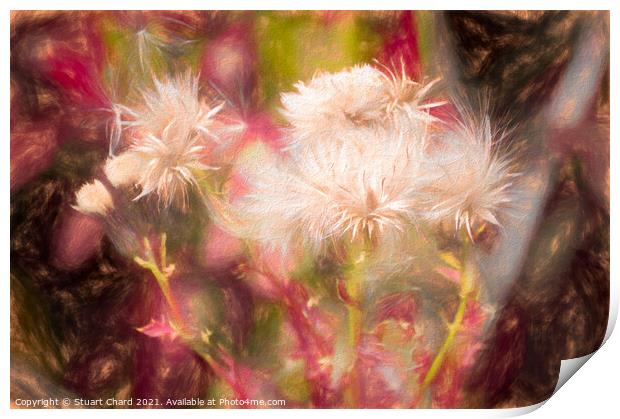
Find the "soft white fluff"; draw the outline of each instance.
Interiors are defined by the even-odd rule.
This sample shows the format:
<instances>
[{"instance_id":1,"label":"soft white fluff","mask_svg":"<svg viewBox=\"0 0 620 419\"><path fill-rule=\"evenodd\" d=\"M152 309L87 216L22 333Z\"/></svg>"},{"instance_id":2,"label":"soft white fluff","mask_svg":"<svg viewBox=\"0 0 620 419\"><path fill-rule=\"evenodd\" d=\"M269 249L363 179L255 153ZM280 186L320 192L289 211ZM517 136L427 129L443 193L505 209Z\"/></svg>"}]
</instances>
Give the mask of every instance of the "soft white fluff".
<instances>
[{"instance_id":1,"label":"soft white fluff","mask_svg":"<svg viewBox=\"0 0 620 419\"><path fill-rule=\"evenodd\" d=\"M252 191L239 202L238 209L247 221L246 235L269 243L286 245L298 240L316 251L322 250L327 241L350 240L378 240L398 234L416 222L418 215L419 185L423 183L420 163L427 134L424 130L417 133L378 129L364 132L365 138L360 138L361 133L354 133L348 141L325 143L322 147L307 149L301 157L293 161L281 159L269 154L252 155L253 168L245 173Z\"/></svg>"},{"instance_id":2,"label":"soft white fluff","mask_svg":"<svg viewBox=\"0 0 620 419\"><path fill-rule=\"evenodd\" d=\"M105 216L114 206L112 198L109 192L103 184L103 183L98 180L94 180L93 182L84 184L78 191L76 194L76 204L73 208L80 212L89 215Z\"/></svg>"},{"instance_id":3,"label":"soft white fluff","mask_svg":"<svg viewBox=\"0 0 620 419\"><path fill-rule=\"evenodd\" d=\"M141 91L141 105L133 109L134 120L130 125L150 133L156 136L160 136L168 125L173 124L178 132L187 132L198 131L208 136L216 135L208 130L213 122L212 117L221 110L223 104L213 107L200 98L198 77L188 74L162 80L154 79L154 88Z\"/></svg>"},{"instance_id":4,"label":"soft white fluff","mask_svg":"<svg viewBox=\"0 0 620 419\"><path fill-rule=\"evenodd\" d=\"M496 151L505 133L493 128L488 116L479 117L461 107L462 121L452 130L437 127L427 109L440 103L422 104L433 83L420 85L407 78L404 69L399 73L387 69L383 72L364 64L333 74L319 74L307 84L296 83L297 93L283 94L284 113L290 124L289 141L298 146L291 149L291 158L284 159L264 154L253 157L253 169L246 174L251 191L239 204L240 216L248 221L244 234L259 240L284 245L300 241L316 251L322 249L327 241L351 240L379 240L393 237L412 225L423 222L433 225L452 219L457 230L465 229L473 240L473 229L483 222L500 226L500 220L516 199L514 165L512 159Z\"/></svg>"},{"instance_id":5,"label":"soft white fluff","mask_svg":"<svg viewBox=\"0 0 620 419\"><path fill-rule=\"evenodd\" d=\"M129 151L108 158L104 166L104 172L109 181L114 187L133 186L138 183L144 170L145 160L137 153Z\"/></svg>"},{"instance_id":6,"label":"soft white fluff","mask_svg":"<svg viewBox=\"0 0 620 419\"><path fill-rule=\"evenodd\" d=\"M318 143L338 141L353 131L371 131L383 127L402 117L409 119L413 117L429 121L431 117L423 109L437 105L433 104L422 105L422 101L433 83L422 85L409 79L403 70L401 74L388 70L384 72L371 65L358 65L336 73L319 73L307 83L299 82L294 85L297 91L282 94L281 99L283 107L282 112L290 124L288 140L294 146L304 147ZM369 135L362 132L362 136Z\"/></svg>"},{"instance_id":7,"label":"soft white fluff","mask_svg":"<svg viewBox=\"0 0 620 419\"><path fill-rule=\"evenodd\" d=\"M122 107L123 111L129 120L126 124L131 141L129 149L120 155L112 158L107 163L105 169L107 176L114 185L136 184L142 189L136 200L154 193L160 206L167 207L176 203L182 207L186 205L189 189L196 186L198 177L204 170L214 170L218 168L204 163L206 158L205 151L208 142L219 139L214 126L214 117L222 109L223 103L213 108L200 98L198 78L188 73L177 77L154 81L154 88L141 91L141 103L134 107Z\"/></svg>"},{"instance_id":8,"label":"soft white fluff","mask_svg":"<svg viewBox=\"0 0 620 419\"><path fill-rule=\"evenodd\" d=\"M173 125L169 125L162 133L160 138L150 134L133 146L130 150L138 155L143 161L138 182L142 189L136 200L155 192L157 195L159 204L165 207L172 205L176 201L182 208L187 204L189 188L197 186L197 175L206 170L216 170L217 168L203 163L204 155L204 148L199 137L187 132L176 132Z\"/></svg>"},{"instance_id":9,"label":"soft white fluff","mask_svg":"<svg viewBox=\"0 0 620 419\"><path fill-rule=\"evenodd\" d=\"M488 115L477 118L469 113L465 113L461 122L457 126L455 130L448 131L431 147L432 151L425 163L429 175L426 179L429 183L424 189L424 216L429 222L453 221L457 231L464 228L473 240L473 230L482 223L489 223L501 227L501 219L518 201L518 190L516 183L519 174L515 172L515 164L509 155L501 154L498 150L506 133L493 127Z\"/></svg>"}]
</instances>

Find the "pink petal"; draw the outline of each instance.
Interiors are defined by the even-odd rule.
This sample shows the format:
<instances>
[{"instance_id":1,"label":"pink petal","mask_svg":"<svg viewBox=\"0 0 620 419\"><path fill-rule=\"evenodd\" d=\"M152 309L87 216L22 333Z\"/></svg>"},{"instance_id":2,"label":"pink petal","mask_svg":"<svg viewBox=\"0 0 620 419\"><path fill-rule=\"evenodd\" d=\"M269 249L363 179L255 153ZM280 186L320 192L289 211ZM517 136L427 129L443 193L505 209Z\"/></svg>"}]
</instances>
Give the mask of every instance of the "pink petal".
<instances>
[{"instance_id":1,"label":"pink petal","mask_svg":"<svg viewBox=\"0 0 620 419\"><path fill-rule=\"evenodd\" d=\"M136 329L137 331L146 335L150 337L158 337L165 338L170 340L174 340L177 336L176 332L170 325L168 321L165 321L163 316L161 320L156 320L152 319L147 325L137 328Z\"/></svg>"},{"instance_id":2,"label":"pink petal","mask_svg":"<svg viewBox=\"0 0 620 419\"><path fill-rule=\"evenodd\" d=\"M446 267L440 267L435 269L435 271L439 273L446 278L451 281L457 284L461 283L460 282L460 273L459 271L452 268Z\"/></svg>"}]
</instances>

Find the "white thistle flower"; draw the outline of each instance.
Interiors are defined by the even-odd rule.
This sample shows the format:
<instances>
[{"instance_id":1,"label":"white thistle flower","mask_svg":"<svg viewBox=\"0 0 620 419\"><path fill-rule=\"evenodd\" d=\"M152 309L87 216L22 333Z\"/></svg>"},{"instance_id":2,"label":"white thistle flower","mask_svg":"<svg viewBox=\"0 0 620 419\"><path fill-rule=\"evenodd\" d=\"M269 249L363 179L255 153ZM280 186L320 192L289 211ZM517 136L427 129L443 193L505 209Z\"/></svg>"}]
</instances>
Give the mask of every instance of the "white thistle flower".
<instances>
[{"instance_id":1,"label":"white thistle flower","mask_svg":"<svg viewBox=\"0 0 620 419\"><path fill-rule=\"evenodd\" d=\"M242 218L248 220L248 236L265 242L290 244L298 239L315 251L323 249L327 241L352 240L366 240L375 241L394 237L416 222L417 215L418 185L422 182L419 164L424 145L426 132L420 131L417 136L392 131L389 138L384 138L385 131L368 131L363 134L371 137L343 143L327 143L319 150L308 149L301 157L290 163L253 156L254 168L248 176L252 191L242 199L238 206Z\"/></svg>"},{"instance_id":2,"label":"white thistle flower","mask_svg":"<svg viewBox=\"0 0 620 419\"><path fill-rule=\"evenodd\" d=\"M76 194L76 205L72 207L83 214L105 216L114 206L112 198L106 187L99 180L95 180L91 183L86 183L80 188Z\"/></svg>"},{"instance_id":3,"label":"white thistle flower","mask_svg":"<svg viewBox=\"0 0 620 419\"><path fill-rule=\"evenodd\" d=\"M403 115L407 118L414 117L428 123L434 119L425 111L438 103L422 104L426 95L435 82L425 85L414 82L407 77L403 68L401 75L386 69L386 73L373 66L365 64L355 66L337 73L319 73L309 83L299 82L295 84L296 91L280 95L283 107L282 113L291 125L290 142L294 145L304 146L315 143L338 141L343 133L366 130L372 131L391 123Z\"/></svg>"},{"instance_id":4,"label":"white thistle flower","mask_svg":"<svg viewBox=\"0 0 620 419\"><path fill-rule=\"evenodd\" d=\"M425 84L414 81L407 75L404 61L401 61L401 66L400 73L384 65L380 64L384 71L380 72L386 93L387 101L385 112L387 118L398 110L403 110L408 114L414 113L423 120L430 122L434 120L425 110L445 104L447 102L435 102L424 104L423 101L431 90L440 79L435 79Z\"/></svg>"},{"instance_id":5,"label":"white thistle flower","mask_svg":"<svg viewBox=\"0 0 620 419\"><path fill-rule=\"evenodd\" d=\"M298 90L294 93L285 93L281 95L284 116L300 134L311 136L319 131L330 127L353 128L381 118L386 99L381 73L369 65L361 65L336 73L322 73L315 75L309 83L299 82L293 86Z\"/></svg>"},{"instance_id":6,"label":"white thistle flower","mask_svg":"<svg viewBox=\"0 0 620 419\"><path fill-rule=\"evenodd\" d=\"M159 205L163 207L169 207L175 202L184 208L188 199L188 189L197 186L197 178L202 171L209 170L217 170L217 167L211 166L201 162L204 158L204 148L199 137L195 135L189 137L187 133L179 133L173 132L174 127L171 125L162 132L161 138L149 134L134 144L125 152L108 159L104 167L104 172L112 185L116 187L131 186L141 186L141 193L133 200L137 200L154 193L158 196Z\"/></svg>"},{"instance_id":7,"label":"white thistle flower","mask_svg":"<svg viewBox=\"0 0 620 419\"><path fill-rule=\"evenodd\" d=\"M134 120L129 125L159 137L168 125L174 125L178 132L189 132L196 131L210 137L216 137L209 128L213 123L213 117L223 108L224 102L212 108L205 100L201 100L199 94L199 78L190 74L186 74L172 78L168 78L162 81L154 79L154 89L142 90L142 106L136 109L129 110Z\"/></svg>"},{"instance_id":8,"label":"white thistle flower","mask_svg":"<svg viewBox=\"0 0 620 419\"><path fill-rule=\"evenodd\" d=\"M125 106L119 108L130 120L122 123L130 129L132 142L128 150L121 154L108 160L105 167L106 175L114 186L134 184L141 187L141 192L135 200L156 193L160 205L166 208L177 202L183 208L187 203L189 189L196 186L198 177L204 170L216 170L216 167L204 163L207 142L220 139L216 133L214 116L223 108L223 103L211 108L205 100L200 99L198 77L186 74L177 77L154 81L154 89L141 91L142 104L133 108Z\"/></svg>"},{"instance_id":9,"label":"white thistle flower","mask_svg":"<svg viewBox=\"0 0 620 419\"><path fill-rule=\"evenodd\" d=\"M465 122L460 122L456 129L445 133L433 148L431 156L427 161L428 184L425 188L425 218L432 222L447 221L453 222L457 231L464 227L473 242L474 230L485 222L501 228L501 217L510 213L518 200L518 192L516 186L516 179L520 174L514 171L515 164L510 155L503 155L498 151L498 147L506 136L506 132L495 129L488 116L481 117L478 123L473 115L467 114Z\"/></svg>"},{"instance_id":10,"label":"white thistle flower","mask_svg":"<svg viewBox=\"0 0 620 419\"><path fill-rule=\"evenodd\" d=\"M137 200L154 192L158 197L158 203L164 207L169 207L175 202L179 203L181 207L185 207L188 200L188 188L197 187L197 177L202 171L219 169L203 163L204 155L204 147L201 143L201 138L195 134L187 131L178 131L172 124L164 129L160 137L151 134L147 135L131 147L129 152L134 153L143 162L138 165L139 175L137 183L142 188L141 193L133 200Z\"/></svg>"}]
</instances>

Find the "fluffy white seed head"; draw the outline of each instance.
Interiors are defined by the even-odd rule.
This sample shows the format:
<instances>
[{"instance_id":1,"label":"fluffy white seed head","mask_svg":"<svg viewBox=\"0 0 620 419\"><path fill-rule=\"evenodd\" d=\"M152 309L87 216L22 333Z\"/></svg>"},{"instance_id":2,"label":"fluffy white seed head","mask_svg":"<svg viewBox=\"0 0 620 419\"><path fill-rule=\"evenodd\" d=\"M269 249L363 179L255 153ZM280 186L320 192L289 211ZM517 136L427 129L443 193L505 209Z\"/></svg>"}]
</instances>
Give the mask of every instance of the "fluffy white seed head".
<instances>
[{"instance_id":1,"label":"fluffy white seed head","mask_svg":"<svg viewBox=\"0 0 620 419\"><path fill-rule=\"evenodd\" d=\"M501 219L517 204L518 198L516 183L519 175L515 170L515 165L511 157L497 152L506 133L494 128L488 116L481 117L478 123L470 116L466 116L467 120L461 123L455 130L446 132L432 147L432 152L426 162L429 183L424 189L424 215L431 223L446 220L454 223L456 231L464 227L472 240L474 230L484 222L501 227Z\"/></svg>"},{"instance_id":2,"label":"fluffy white seed head","mask_svg":"<svg viewBox=\"0 0 620 419\"><path fill-rule=\"evenodd\" d=\"M404 61L401 61L401 66L400 71L381 65L383 72L380 72L383 82L387 104L385 109L386 117L391 116L399 111L403 111L409 114L416 112L418 117L430 122L434 120L424 110L432 108L444 104L444 102L423 103L431 89L435 86L439 79L433 80L425 84L420 83L413 80L407 75Z\"/></svg>"},{"instance_id":3,"label":"fluffy white seed head","mask_svg":"<svg viewBox=\"0 0 620 419\"><path fill-rule=\"evenodd\" d=\"M137 183L142 189L136 200L149 195L155 192L160 206L168 207L175 203L184 208L188 201L188 192L190 188L197 186L197 180L201 173L208 170L214 170L218 168L203 163L205 156L201 137L180 129L171 124L164 129L160 137L150 134L143 138L130 148L130 152L138 156L141 161L139 175Z\"/></svg>"},{"instance_id":4,"label":"fluffy white seed head","mask_svg":"<svg viewBox=\"0 0 620 419\"><path fill-rule=\"evenodd\" d=\"M138 153L127 151L116 156L113 156L107 159L104 168L104 172L111 184L115 187L132 186L136 185L139 181L143 172L145 164L145 161Z\"/></svg>"},{"instance_id":5,"label":"fluffy white seed head","mask_svg":"<svg viewBox=\"0 0 620 419\"><path fill-rule=\"evenodd\" d=\"M297 92L282 95L284 114L290 123L289 139L293 146L290 161L259 159L248 179L251 191L239 204L240 216L248 220L246 236L273 243L301 242L318 251L329 241L388 239L421 221L435 223L451 220L457 230L465 229L473 240L473 229L486 222L501 227L500 221L517 199L514 166L511 158L498 152L497 147L506 133L492 127L490 118L462 110L463 119L455 129L438 134L428 109L443 103L424 103L434 82L422 85L410 80L403 69L400 73L365 65L351 68L335 74L320 73L307 84L296 83Z\"/></svg>"},{"instance_id":6,"label":"fluffy white seed head","mask_svg":"<svg viewBox=\"0 0 620 419\"><path fill-rule=\"evenodd\" d=\"M321 73L312 78L309 83L299 82L294 85L298 92L282 94L283 113L301 138L296 140L303 140L316 134L325 129L350 128L366 125L375 120L379 120L386 105L386 100L381 73L369 65L360 65L334 74L328 73Z\"/></svg>"},{"instance_id":7,"label":"fluffy white seed head","mask_svg":"<svg viewBox=\"0 0 620 419\"><path fill-rule=\"evenodd\" d=\"M76 194L76 205L72 207L83 214L92 215L105 216L114 206L112 198L106 187L98 180L94 180L93 182L84 184L78 191Z\"/></svg>"},{"instance_id":8,"label":"fluffy white seed head","mask_svg":"<svg viewBox=\"0 0 620 419\"><path fill-rule=\"evenodd\" d=\"M153 88L141 91L141 105L132 110L134 119L129 125L157 136L161 136L165 128L173 124L178 132L188 132L197 131L208 136L216 136L209 129L213 121L212 117L222 109L223 103L213 108L205 100L201 100L199 93L199 78L188 73L180 76L167 78L163 80L155 79Z\"/></svg>"},{"instance_id":9,"label":"fluffy white seed head","mask_svg":"<svg viewBox=\"0 0 620 419\"><path fill-rule=\"evenodd\" d=\"M289 140L292 145L304 147L310 144L331 141L336 141L347 133L367 130L372 131L390 124L402 117L409 118L413 117L429 122L433 119L425 110L438 104L421 104L433 83L423 85L415 82L408 78L403 68L402 73L396 73L386 68L384 72L372 65L358 65L336 73L320 73L307 83L301 82L295 84L296 92L284 93L281 97L283 108L282 113L291 125Z\"/></svg>"},{"instance_id":10,"label":"fluffy white seed head","mask_svg":"<svg viewBox=\"0 0 620 419\"><path fill-rule=\"evenodd\" d=\"M190 74L158 80L154 80L154 88L141 91L141 103L133 108L122 107L123 113L131 119L125 123L131 138L131 143L127 151L109 160L105 168L106 174L114 186L133 184L141 187L141 192L136 199L155 194L159 206L168 207L176 203L183 207L187 205L189 190L197 185L197 180L203 171L217 169L217 167L205 164L207 143L219 140L214 117L222 109L223 104L213 107L200 97L198 78Z\"/></svg>"},{"instance_id":11,"label":"fluffy white seed head","mask_svg":"<svg viewBox=\"0 0 620 419\"><path fill-rule=\"evenodd\" d=\"M272 156L258 158L253 156L254 165L247 175L252 191L240 201L238 210L248 222L247 235L256 239L276 244L281 243L288 244L300 241L315 251L320 251L328 242L365 240L378 241L398 235L415 222L417 215L418 184L422 183L419 163L424 144L424 131L415 136L410 133L377 131L364 131L369 138L352 138L348 141L327 143L320 149L309 149L293 162L280 160Z\"/></svg>"}]
</instances>

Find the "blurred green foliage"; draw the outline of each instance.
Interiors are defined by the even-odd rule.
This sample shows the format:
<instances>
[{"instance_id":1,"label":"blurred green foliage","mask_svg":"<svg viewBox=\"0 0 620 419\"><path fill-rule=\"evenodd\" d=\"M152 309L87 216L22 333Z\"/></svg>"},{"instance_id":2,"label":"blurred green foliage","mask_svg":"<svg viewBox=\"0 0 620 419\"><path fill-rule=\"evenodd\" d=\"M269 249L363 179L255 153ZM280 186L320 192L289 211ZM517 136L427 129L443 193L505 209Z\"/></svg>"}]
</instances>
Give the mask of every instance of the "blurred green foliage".
<instances>
[{"instance_id":1,"label":"blurred green foliage","mask_svg":"<svg viewBox=\"0 0 620 419\"><path fill-rule=\"evenodd\" d=\"M273 103L278 97L279 93L291 90L294 83L300 80L308 80L316 71L338 71L345 67L371 60L375 55L381 40L379 34L370 30L359 17L347 15L339 15L335 17L336 21L329 24L320 16L311 12L261 12L256 21L256 37L258 44L259 61L258 66L261 97L268 103Z\"/></svg>"}]
</instances>

